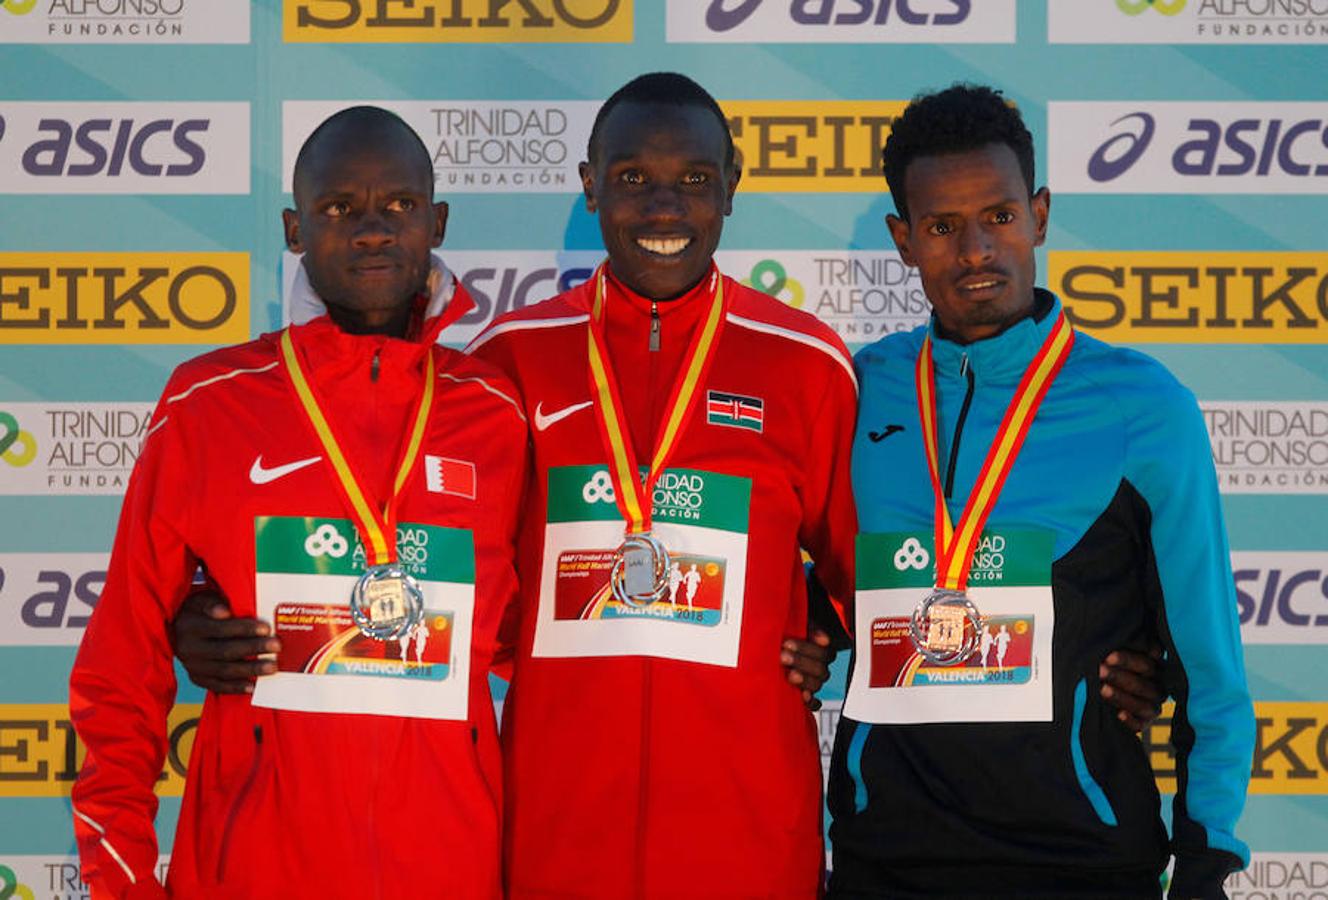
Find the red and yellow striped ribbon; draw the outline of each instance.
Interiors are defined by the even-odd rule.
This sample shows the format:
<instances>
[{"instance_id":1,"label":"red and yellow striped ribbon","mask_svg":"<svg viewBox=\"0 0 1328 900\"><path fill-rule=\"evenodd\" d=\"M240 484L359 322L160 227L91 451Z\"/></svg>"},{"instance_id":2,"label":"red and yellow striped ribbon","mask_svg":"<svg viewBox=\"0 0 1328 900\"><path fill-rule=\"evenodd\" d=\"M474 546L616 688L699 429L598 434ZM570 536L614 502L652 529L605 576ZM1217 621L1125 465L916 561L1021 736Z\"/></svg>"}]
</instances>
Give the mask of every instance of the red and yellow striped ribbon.
<instances>
[{"instance_id":1,"label":"red and yellow striped ribbon","mask_svg":"<svg viewBox=\"0 0 1328 900\"><path fill-rule=\"evenodd\" d=\"M935 498L936 583L938 587L960 591L966 590L973 555L988 517L1012 468L1042 401L1069 354L1074 341L1074 331L1062 310L1035 358L1028 365L1007 409L956 527L952 525L940 476L934 366L930 334L925 338L916 363L915 378L926 456Z\"/></svg>"},{"instance_id":2,"label":"red and yellow striped ribbon","mask_svg":"<svg viewBox=\"0 0 1328 900\"><path fill-rule=\"evenodd\" d=\"M425 376L423 390L413 417L411 431L398 465L391 496L379 508L371 504L365 491L344 455L310 383L305 375L288 328L281 333L280 346L284 367L308 420L323 446L325 460L331 468L350 508L357 528L366 548L369 565L379 565L396 561L396 502L419 453L434 395L435 370L432 347L426 353Z\"/></svg>"},{"instance_id":3,"label":"red and yellow striped ribbon","mask_svg":"<svg viewBox=\"0 0 1328 900\"><path fill-rule=\"evenodd\" d=\"M654 485L676 447L717 347L726 309L722 277L713 264L710 272L711 296L704 320L694 334L678 378L673 387L659 431L645 484L639 480L639 467L632 444L615 375L610 366L603 323L606 294L606 264L601 264L595 275L595 294L588 329L588 345L591 394L604 445L609 455L609 467L617 504L626 521L628 534L647 532L651 526L651 498Z\"/></svg>"}]
</instances>

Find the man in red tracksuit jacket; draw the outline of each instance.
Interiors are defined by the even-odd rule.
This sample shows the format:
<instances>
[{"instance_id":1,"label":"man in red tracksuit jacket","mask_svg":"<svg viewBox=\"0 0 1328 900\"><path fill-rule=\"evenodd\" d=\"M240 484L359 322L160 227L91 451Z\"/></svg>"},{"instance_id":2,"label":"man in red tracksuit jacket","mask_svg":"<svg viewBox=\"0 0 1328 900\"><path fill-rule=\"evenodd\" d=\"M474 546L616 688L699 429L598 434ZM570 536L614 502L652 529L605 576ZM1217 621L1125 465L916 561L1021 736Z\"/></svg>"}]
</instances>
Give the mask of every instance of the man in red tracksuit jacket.
<instances>
[{"instance_id":1,"label":"man in red tracksuit jacket","mask_svg":"<svg viewBox=\"0 0 1328 900\"><path fill-rule=\"evenodd\" d=\"M854 516L847 462L857 394L850 359L840 340L819 320L719 274L711 261L739 177L724 116L707 92L683 76L660 74L637 78L611 97L598 114L582 175L589 208L598 214L609 261L592 280L551 300L503 317L473 343L469 352L503 370L517 384L532 430L535 472L517 551L523 615L504 718L508 887L511 897L815 897L823 868L820 761L814 721L787 682L775 649L787 637L807 634L807 594L799 547L808 549L832 598L850 591ZM606 586L613 553L626 529L587 343L592 327L600 329L632 451L644 470L660 446L679 381L692 370L697 394L654 489L652 527L673 557L667 596L641 610L613 598ZM692 344L713 314L717 320L708 368L691 366Z\"/></svg>"},{"instance_id":2,"label":"man in red tracksuit jacket","mask_svg":"<svg viewBox=\"0 0 1328 900\"><path fill-rule=\"evenodd\" d=\"M329 118L302 150L295 177L296 212L287 213L287 235L331 315L184 363L175 371L158 405L124 503L108 577L71 677L71 716L88 753L72 799L84 874L96 897L496 897L500 895L501 765L487 679L502 617L516 591L512 562L517 509L526 476L526 425L510 382L485 363L436 345L440 330L471 307L462 287L435 279L429 293L430 249L442 242L447 206L432 203L432 169L426 149L403 122L382 110L360 107ZM262 613L284 638L279 673L250 697L208 695L195 739L165 890L156 883L155 785L167 747L165 723L175 692L169 626L200 565L243 617ZM362 637L345 617L350 585L379 552L348 498L357 490L378 510L392 506L379 531L396 546L399 562L423 586L425 634L414 628L409 663L397 643ZM332 438L320 437L313 409L323 413Z\"/></svg>"}]
</instances>

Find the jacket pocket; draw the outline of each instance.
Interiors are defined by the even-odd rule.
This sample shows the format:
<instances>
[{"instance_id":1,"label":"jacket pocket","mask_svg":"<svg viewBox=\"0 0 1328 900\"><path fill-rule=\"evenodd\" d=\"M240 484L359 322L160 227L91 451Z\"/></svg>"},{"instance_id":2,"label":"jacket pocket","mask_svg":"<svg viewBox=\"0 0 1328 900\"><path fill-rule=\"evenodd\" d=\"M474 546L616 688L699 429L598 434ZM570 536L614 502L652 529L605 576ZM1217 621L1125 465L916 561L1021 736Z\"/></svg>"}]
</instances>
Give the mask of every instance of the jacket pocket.
<instances>
[{"instance_id":1,"label":"jacket pocket","mask_svg":"<svg viewBox=\"0 0 1328 900\"><path fill-rule=\"evenodd\" d=\"M1080 787L1101 822L1105 825L1115 827L1118 823L1114 809L1102 788L1089 770L1082 743L1082 730L1084 713L1087 702L1087 678L1081 678L1075 687L1072 725L1069 736L1069 748L1074 771Z\"/></svg>"},{"instance_id":2,"label":"jacket pocket","mask_svg":"<svg viewBox=\"0 0 1328 900\"><path fill-rule=\"evenodd\" d=\"M248 771L239 782L221 825L221 832L217 847L216 868L215 878L218 884L224 884L231 842L238 822L241 818L246 802L253 791L262 765L263 755L263 726L255 724L253 728L253 737L254 743L252 761Z\"/></svg>"}]
</instances>

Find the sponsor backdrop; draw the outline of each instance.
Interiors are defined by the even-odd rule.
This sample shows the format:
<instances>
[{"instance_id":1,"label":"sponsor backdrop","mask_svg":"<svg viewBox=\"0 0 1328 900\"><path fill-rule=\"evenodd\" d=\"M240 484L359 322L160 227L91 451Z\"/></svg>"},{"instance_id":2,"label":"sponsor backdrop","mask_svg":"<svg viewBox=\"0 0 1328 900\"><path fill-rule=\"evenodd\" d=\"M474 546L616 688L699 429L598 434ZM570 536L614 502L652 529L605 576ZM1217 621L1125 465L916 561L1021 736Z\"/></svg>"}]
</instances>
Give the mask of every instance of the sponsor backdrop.
<instances>
[{"instance_id":1,"label":"sponsor backdrop","mask_svg":"<svg viewBox=\"0 0 1328 900\"><path fill-rule=\"evenodd\" d=\"M0 897L79 898L67 794L82 754L68 721L66 675L102 582L121 496L150 409L173 366L195 353L280 327L294 260L283 254L279 219L299 142L325 114L351 101L387 104L416 128L434 156L438 191L452 203L445 257L480 303L453 336L463 343L500 312L537 301L586 278L599 258L599 232L578 196L576 172L597 104L625 79L645 70L678 68L710 87L727 111L746 173L719 255L728 273L826 320L852 348L924 321L929 309L917 278L889 247L878 151L903 103L915 92L963 79L999 84L1022 109L1037 138L1039 173L1055 195L1040 279L1062 295L1078 328L1158 355L1201 398L1224 494L1249 673L1260 720L1254 779L1241 830L1256 851L1254 867L1229 882L1233 897L1328 897L1328 506L1328 19L1326 0L675 0L0 0L0 658ZM159 825L167 855L201 694L185 683L173 718ZM1173 785L1165 717L1144 735L1163 788ZM819 717L826 750L843 695L842 665Z\"/></svg>"}]
</instances>

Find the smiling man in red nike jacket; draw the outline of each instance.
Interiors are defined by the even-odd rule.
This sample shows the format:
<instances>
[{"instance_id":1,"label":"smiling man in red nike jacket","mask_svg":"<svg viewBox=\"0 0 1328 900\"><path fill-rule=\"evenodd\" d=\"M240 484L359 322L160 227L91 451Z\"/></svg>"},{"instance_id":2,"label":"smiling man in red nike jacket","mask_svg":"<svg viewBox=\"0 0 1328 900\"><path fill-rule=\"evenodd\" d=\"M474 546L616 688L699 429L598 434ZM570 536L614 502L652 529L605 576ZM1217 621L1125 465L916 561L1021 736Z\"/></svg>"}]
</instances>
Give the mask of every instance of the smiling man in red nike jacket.
<instances>
[{"instance_id":1,"label":"smiling man in red nike jacket","mask_svg":"<svg viewBox=\"0 0 1328 900\"><path fill-rule=\"evenodd\" d=\"M807 634L807 596L799 547L807 547L832 598L850 591L854 518L847 463L857 393L848 353L827 325L720 274L711 261L739 179L725 119L710 95L685 76L655 73L632 81L606 101L597 118L581 173L588 207L598 214L608 260L590 281L553 299L502 318L472 344L470 353L501 368L518 385L532 429L535 473L517 550L524 616L504 722L508 887L511 897L814 897L823 869L820 761L814 721L787 682L775 649L784 638ZM628 532L655 540L668 551L657 580L647 579L644 595L612 589L613 571Z\"/></svg>"}]
</instances>

